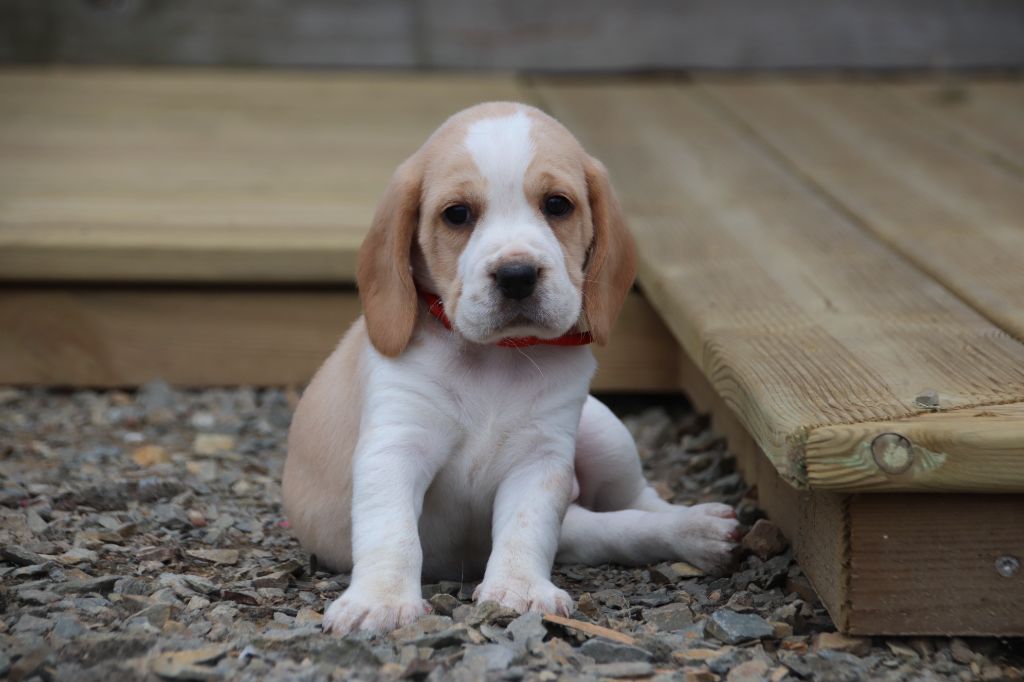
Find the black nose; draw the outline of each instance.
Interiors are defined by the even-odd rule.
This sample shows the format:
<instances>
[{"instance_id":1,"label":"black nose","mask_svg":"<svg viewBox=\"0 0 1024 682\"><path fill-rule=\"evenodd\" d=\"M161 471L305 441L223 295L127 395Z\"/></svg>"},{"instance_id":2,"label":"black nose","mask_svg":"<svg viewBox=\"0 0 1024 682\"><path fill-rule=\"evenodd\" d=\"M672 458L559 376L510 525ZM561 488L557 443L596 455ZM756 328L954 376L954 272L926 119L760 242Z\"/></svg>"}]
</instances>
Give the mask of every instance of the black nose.
<instances>
[{"instance_id":1,"label":"black nose","mask_svg":"<svg viewBox=\"0 0 1024 682\"><path fill-rule=\"evenodd\" d=\"M538 268L530 263L514 262L501 265L494 274L499 289L505 297L516 300L524 299L533 293L538 277Z\"/></svg>"}]
</instances>

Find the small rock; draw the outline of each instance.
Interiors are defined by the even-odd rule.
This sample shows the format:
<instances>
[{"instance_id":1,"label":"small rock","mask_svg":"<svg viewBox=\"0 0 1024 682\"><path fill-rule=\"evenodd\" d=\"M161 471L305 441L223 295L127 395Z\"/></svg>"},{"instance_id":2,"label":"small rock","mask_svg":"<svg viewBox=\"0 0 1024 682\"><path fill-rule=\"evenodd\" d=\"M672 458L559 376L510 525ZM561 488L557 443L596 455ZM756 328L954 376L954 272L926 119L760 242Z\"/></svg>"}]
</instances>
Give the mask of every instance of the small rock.
<instances>
[{"instance_id":1,"label":"small rock","mask_svg":"<svg viewBox=\"0 0 1024 682\"><path fill-rule=\"evenodd\" d=\"M953 638L950 642L949 648L952 659L958 663L966 665L975 660L976 656L975 654L964 640L960 638Z\"/></svg>"},{"instance_id":2,"label":"small rock","mask_svg":"<svg viewBox=\"0 0 1024 682\"><path fill-rule=\"evenodd\" d=\"M233 565L238 563L239 559L239 551L236 549L197 549L195 550L186 550L185 553L188 556L217 564L228 565Z\"/></svg>"},{"instance_id":3,"label":"small rock","mask_svg":"<svg viewBox=\"0 0 1024 682\"><path fill-rule=\"evenodd\" d=\"M499 671L507 669L511 663L516 658L517 653L513 648L500 644L485 644L481 645L473 645L465 647L463 660L474 669L482 669L486 671Z\"/></svg>"},{"instance_id":4,"label":"small rock","mask_svg":"<svg viewBox=\"0 0 1024 682\"><path fill-rule=\"evenodd\" d=\"M151 605L132 615L131 619L145 620L149 624L156 628L162 628L171 615L171 609L170 605L163 603Z\"/></svg>"},{"instance_id":5,"label":"small rock","mask_svg":"<svg viewBox=\"0 0 1024 682\"><path fill-rule=\"evenodd\" d=\"M635 661L631 662L621 662L601 663L584 667L584 672L594 675L600 678L609 678L613 679L626 678L633 679L651 677L654 673L654 666L648 662Z\"/></svg>"},{"instance_id":6,"label":"small rock","mask_svg":"<svg viewBox=\"0 0 1024 682\"><path fill-rule=\"evenodd\" d=\"M466 623L473 627L477 627L483 624L498 624L506 626L519 616L517 612L511 609L500 606L497 602L491 601L484 601L476 604L472 606L469 614L466 619Z\"/></svg>"},{"instance_id":7,"label":"small rock","mask_svg":"<svg viewBox=\"0 0 1024 682\"><path fill-rule=\"evenodd\" d=\"M766 560L783 552L788 548L788 542L780 529L773 523L766 519L759 519L743 539L742 546L763 560Z\"/></svg>"},{"instance_id":8,"label":"small rock","mask_svg":"<svg viewBox=\"0 0 1024 682\"><path fill-rule=\"evenodd\" d=\"M61 599L56 593L46 590L26 589L22 589L17 592L18 599L23 602L36 605L45 605Z\"/></svg>"},{"instance_id":9,"label":"small rock","mask_svg":"<svg viewBox=\"0 0 1024 682\"><path fill-rule=\"evenodd\" d=\"M42 634L50 630L53 626L53 622L49 619L41 618L28 614L23 614L16 622L13 627L14 633L29 633Z\"/></svg>"},{"instance_id":10,"label":"small rock","mask_svg":"<svg viewBox=\"0 0 1024 682\"><path fill-rule=\"evenodd\" d=\"M720 677L705 666L702 666L697 668L687 668L684 672L684 678L686 682L717 682Z\"/></svg>"},{"instance_id":11,"label":"small rock","mask_svg":"<svg viewBox=\"0 0 1024 682\"><path fill-rule=\"evenodd\" d=\"M600 608L594 599L592 593L586 592L579 597L577 604L577 609L589 618L596 620L601 617L601 613Z\"/></svg>"},{"instance_id":12,"label":"small rock","mask_svg":"<svg viewBox=\"0 0 1024 682\"><path fill-rule=\"evenodd\" d=\"M870 653L871 647L871 638L847 636L837 632L824 632L819 634L814 638L813 652L819 652L823 650L829 650L838 651L851 654L862 657Z\"/></svg>"},{"instance_id":13,"label":"small rock","mask_svg":"<svg viewBox=\"0 0 1024 682\"><path fill-rule=\"evenodd\" d=\"M726 677L726 682L761 682L766 678L768 669L768 663L760 659L753 659L739 664L732 668L728 673Z\"/></svg>"},{"instance_id":14,"label":"small rock","mask_svg":"<svg viewBox=\"0 0 1024 682\"><path fill-rule=\"evenodd\" d=\"M122 578L122 576L100 576L102 577L88 578L77 580L72 580L55 585L53 589L60 594L106 593L110 592L116 582Z\"/></svg>"},{"instance_id":15,"label":"small rock","mask_svg":"<svg viewBox=\"0 0 1024 682\"><path fill-rule=\"evenodd\" d=\"M652 567L648 569L651 577L651 582L661 585L669 585L678 581L681 577L672 567L670 564L664 563Z\"/></svg>"},{"instance_id":16,"label":"small rock","mask_svg":"<svg viewBox=\"0 0 1024 682\"><path fill-rule=\"evenodd\" d=\"M210 666L201 664L214 663L226 654L228 647L221 645L215 645L197 649L161 654L154 658L151 664L152 672L162 677L172 679L195 680L215 679L223 676Z\"/></svg>"},{"instance_id":17,"label":"small rock","mask_svg":"<svg viewBox=\"0 0 1024 682\"><path fill-rule=\"evenodd\" d=\"M134 462L140 467L147 468L160 464L166 463L171 461L170 455L163 447L158 445L148 444L139 447L133 450L131 456Z\"/></svg>"},{"instance_id":18,"label":"small rock","mask_svg":"<svg viewBox=\"0 0 1024 682\"><path fill-rule=\"evenodd\" d=\"M450 594L443 592L435 594L429 598L429 602L434 613L441 615L450 616L454 613L455 609L459 607L461 603L457 598Z\"/></svg>"},{"instance_id":19,"label":"small rock","mask_svg":"<svg viewBox=\"0 0 1024 682\"><path fill-rule=\"evenodd\" d=\"M892 653L903 658L911 659L915 660L920 659L918 655L912 648L901 642L894 640L887 640L886 645Z\"/></svg>"},{"instance_id":20,"label":"small rock","mask_svg":"<svg viewBox=\"0 0 1024 682\"><path fill-rule=\"evenodd\" d=\"M88 631L74 616L68 615L61 615L54 619L54 625L50 635L56 639L67 640L79 637Z\"/></svg>"},{"instance_id":21,"label":"small rock","mask_svg":"<svg viewBox=\"0 0 1024 682\"><path fill-rule=\"evenodd\" d=\"M202 433L196 435L192 445L192 449L195 454L203 456L216 456L231 452L235 447L236 440L233 436L225 434Z\"/></svg>"},{"instance_id":22,"label":"small rock","mask_svg":"<svg viewBox=\"0 0 1024 682\"><path fill-rule=\"evenodd\" d=\"M81 563L94 563L99 559L98 554L94 551L81 547L75 547L70 550L56 557L59 562L66 565L75 565Z\"/></svg>"},{"instance_id":23,"label":"small rock","mask_svg":"<svg viewBox=\"0 0 1024 682\"><path fill-rule=\"evenodd\" d=\"M658 630L667 632L681 630L692 624L694 619L693 613L687 605L679 603L674 603L668 605L646 610L644 616L646 622L655 626Z\"/></svg>"},{"instance_id":24,"label":"small rock","mask_svg":"<svg viewBox=\"0 0 1024 682\"><path fill-rule=\"evenodd\" d=\"M30 508L26 512L26 522L28 527L34 534L39 535L46 531L49 525L35 509Z\"/></svg>"},{"instance_id":25,"label":"small rock","mask_svg":"<svg viewBox=\"0 0 1024 682\"><path fill-rule=\"evenodd\" d=\"M583 654L592 658L598 663L633 662L651 662L653 657L647 650L634 646L614 642L600 638L593 638L584 643L578 651Z\"/></svg>"},{"instance_id":26,"label":"small rock","mask_svg":"<svg viewBox=\"0 0 1024 682\"><path fill-rule=\"evenodd\" d=\"M297 611L294 621L297 626L318 625L322 624L323 614L309 607L302 607Z\"/></svg>"},{"instance_id":27,"label":"small rock","mask_svg":"<svg viewBox=\"0 0 1024 682\"><path fill-rule=\"evenodd\" d=\"M754 614L742 614L726 609L721 609L714 612L707 622L706 631L721 641L728 644L738 644L744 642L773 636L773 628L766 620Z\"/></svg>"},{"instance_id":28,"label":"small rock","mask_svg":"<svg viewBox=\"0 0 1024 682\"><path fill-rule=\"evenodd\" d=\"M0 549L0 556L5 562L20 566L24 566L41 565L46 563L46 559L43 557L22 547L14 545L10 545Z\"/></svg>"},{"instance_id":29,"label":"small rock","mask_svg":"<svg viewBox=\"0 0 1024 682\"><path fill-rule=\"evenodd\" d=\"M681 578L696 578L705 576L705 573L700 569L686 562L676 562L671 564L671 569Z\"/></svg>"},{"instance_id":30,"label":"small rock","mask_svg":"<svg viewBox=\"0 0 1024 682\"><path fill-rule=\"evenodd\" d=\"M543 640L547 634L547 630L543 623L542 615L537 612L528 612L516 618L507 626L507 630L517 644L524 648L529 648L531 642L539 642Z\"/></svg>"}]
</instances>

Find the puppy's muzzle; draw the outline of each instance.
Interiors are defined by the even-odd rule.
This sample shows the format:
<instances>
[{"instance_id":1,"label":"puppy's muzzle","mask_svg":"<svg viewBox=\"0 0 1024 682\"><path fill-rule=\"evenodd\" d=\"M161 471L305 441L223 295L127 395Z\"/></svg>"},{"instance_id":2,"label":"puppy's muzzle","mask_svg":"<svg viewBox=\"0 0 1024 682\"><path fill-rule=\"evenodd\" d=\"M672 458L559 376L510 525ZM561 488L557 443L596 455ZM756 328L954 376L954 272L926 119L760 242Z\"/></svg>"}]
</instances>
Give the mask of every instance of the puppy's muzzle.
<instances>
[{"instance_id":1,"label":"puppy's muzzle","mask_svg":"<svg viewBox=\"0 0 1024 682\"><path fill-rule=\"evenodd\" d=\"M519 301L528 297L535 291L540 274L539 268L531 263L519 261L501 264L492 275L498 289L505 298Z\"/></svg>"}]
</instances>

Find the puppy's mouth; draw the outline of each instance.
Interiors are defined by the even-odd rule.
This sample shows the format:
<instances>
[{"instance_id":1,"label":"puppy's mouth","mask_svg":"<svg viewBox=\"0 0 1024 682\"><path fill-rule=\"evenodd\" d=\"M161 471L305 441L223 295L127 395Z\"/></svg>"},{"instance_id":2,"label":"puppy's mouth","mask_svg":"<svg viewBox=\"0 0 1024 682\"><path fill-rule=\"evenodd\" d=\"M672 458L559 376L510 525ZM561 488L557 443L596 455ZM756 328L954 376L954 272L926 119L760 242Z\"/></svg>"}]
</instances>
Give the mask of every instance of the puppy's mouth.
<instances>
[{"instance_id":1,"label":"puppy's mouth","mask_svg":"<svg viewBox=\"0 0 1024 682\"><path fill-rule=\"evenodd\" d=\"M535 305L520 303L516 303L497 315L492 324L492 330L487 336L487 342L495 342L504 338L531 336L544 339L558 337L569 330L559 328L537 311Z\"/></svg>"}]
</instances>

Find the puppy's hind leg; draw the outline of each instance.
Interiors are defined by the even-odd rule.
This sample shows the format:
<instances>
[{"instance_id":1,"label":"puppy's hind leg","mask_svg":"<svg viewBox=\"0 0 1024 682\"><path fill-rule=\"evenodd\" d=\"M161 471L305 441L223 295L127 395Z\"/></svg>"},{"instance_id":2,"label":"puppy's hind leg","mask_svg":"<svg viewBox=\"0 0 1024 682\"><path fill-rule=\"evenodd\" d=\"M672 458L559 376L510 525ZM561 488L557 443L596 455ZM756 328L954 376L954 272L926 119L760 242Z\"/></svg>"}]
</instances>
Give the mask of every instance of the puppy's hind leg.
<instances>
[{"instance_id":1,"label":"puppy's hind leg","mask_svg":"<svg viewBox=\"0 0 1024 682\"><path fill-rule=\"evenodd\" d=\"M622 422L603 404L590 396L584 407L578 433L575 466L580 493L577 503L570 507L563 521L557 560L564 563L643 565L666 560L685 560L711 573L723 572L732 563L739 530L734 511L728 505L712 503L688 507L671 504L661 499L644 478L634 441Z\"/></svg>"}]
</instances>

